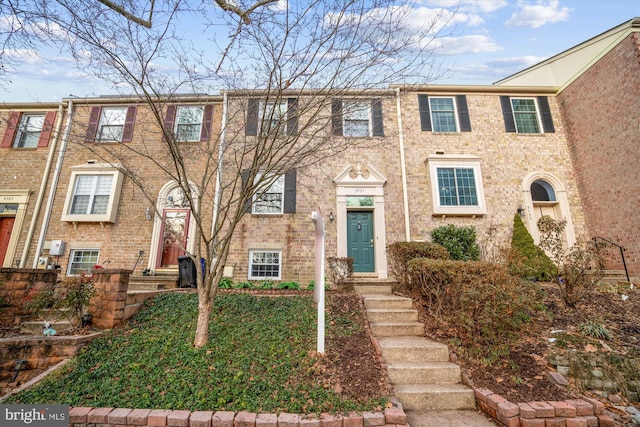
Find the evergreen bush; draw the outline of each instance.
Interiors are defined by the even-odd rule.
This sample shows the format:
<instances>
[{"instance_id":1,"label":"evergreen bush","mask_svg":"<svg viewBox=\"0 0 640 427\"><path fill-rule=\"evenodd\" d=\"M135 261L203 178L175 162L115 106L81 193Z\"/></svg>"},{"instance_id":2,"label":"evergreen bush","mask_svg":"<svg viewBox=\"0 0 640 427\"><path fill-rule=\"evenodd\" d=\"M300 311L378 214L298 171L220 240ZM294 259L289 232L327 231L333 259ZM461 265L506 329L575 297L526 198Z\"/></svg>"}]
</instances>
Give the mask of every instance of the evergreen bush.
<instances>
[{"instance_id":1,"label":"evergreen bush","mask_svg":"<svg viewBox=\"0 0 640 427\"><path fill-rule=\"evenodd\" d=\"M550 281L557 277L557 268L553 262L540 247L536 246L532 237L521 219L520 215L516 214L514 217L514 226L511 245L512 249L508 255L507 264L509 271L514 275L525 278L533 278L544 281Z\"/></svg>"},{"instance_id":2,"label":"evergreen bush","mask_svg":"<svg viewBox=\"0 0 640 427\"><path fill-rule=\"evenodd\" d=\"M431 230L432 241L445 247L448 251L452 260L457 260L466 261L479 259L480 251L476 241L476 232L474 226L468 226L458 227L452 224L448 224Z\"/></svg>"}]
</instances>

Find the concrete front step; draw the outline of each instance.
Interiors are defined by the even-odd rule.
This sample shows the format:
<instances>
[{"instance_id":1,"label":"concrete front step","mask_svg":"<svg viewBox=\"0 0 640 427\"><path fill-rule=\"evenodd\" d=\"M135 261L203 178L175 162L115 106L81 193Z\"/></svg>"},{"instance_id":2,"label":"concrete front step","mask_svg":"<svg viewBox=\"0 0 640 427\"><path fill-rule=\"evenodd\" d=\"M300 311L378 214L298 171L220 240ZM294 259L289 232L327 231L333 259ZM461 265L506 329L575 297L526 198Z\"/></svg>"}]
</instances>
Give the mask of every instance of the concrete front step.
<instances>
[{"instance_id":1,"label":"concrete front step","mask_svg":"<svg viewBox=\"0 0 640 427\"><path fill-rule=\"evenodd\" d=\"M366 309L412 309L412 302L411 298L403 297L394 295L378 294L363 294L363 298Z\"/></svg>"},{"instance_id":2,"label":"concrete front step","mask_svg":"<svg viewBox=\"0 0 640 427\"><path fill-rule=\"evenodd\" d=\"M472 389L462 384L402 384L395 386L395 393L402 403L405 410L449 410L476 409L475 396Z\"/></svg>"},{"instance_id":3,"label":"concrete front step","mask_svg":"<svg viewBox=\"0 0 640 427\"><path fill-rule=\"evenodd\" d=\"M416 336L405 336L403 337L379 337L377 340L381 350L383 358L386 363L403 362L425 362L432 361L449 362L449 353L447 345Z\"/></svg>"},{"instance_id":4,"label":"concrete front step","mask_svg":"<svg viewBox=\"0 0 640 427\"><path fill-rule=\"evenodd\" d=\"M405 322L409 323L418 321L418 311L413 309L367 309L367 316L370 322L374 323L385 322Z\"/></svg>"},{"instance_id":5,"label":"concrete front step","mask_svg":"<svg viewBox=\"0 0 640 427\"><path fill-rule=\"evenodd\" d=\"M372 334L379 337L402 336L424 336L424 324L417 322L378 322L374 323L370 323Z\"/></svg>"},{"instance_id":6,"label":"concrete front step","mask_svg":"<svg viewBox=\"0 0 640 427\"><path fill-rule=\"evenodd\" d=\"M461 382L461 374L460 367L456 364L449 362L396 362L394 363L387 363L387 369L390 381L394 384L455 384Z\"/></svg>"},{"instance_id":7,"label":"concrete front step","mask_svg":"<svg viewBox=\"0 0 640 427\"><path fill-rule=\"evenodd\" d=\"M391 295L392 291L391 285L362 284L354 284L354 292L358 294L370 294L387 295Z\"/></svg>"}]
</instances>

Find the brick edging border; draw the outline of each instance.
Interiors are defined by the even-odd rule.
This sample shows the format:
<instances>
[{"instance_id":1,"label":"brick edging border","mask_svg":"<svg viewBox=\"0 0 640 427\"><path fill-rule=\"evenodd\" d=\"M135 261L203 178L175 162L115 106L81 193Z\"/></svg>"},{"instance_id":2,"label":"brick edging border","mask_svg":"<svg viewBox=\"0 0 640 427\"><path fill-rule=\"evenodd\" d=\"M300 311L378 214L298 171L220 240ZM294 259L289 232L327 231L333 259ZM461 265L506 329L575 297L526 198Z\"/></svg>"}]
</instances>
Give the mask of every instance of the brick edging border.
<instances>
[{"instance_id":1,"label":"brick edging border","mask_svg":"<svg viewBox=\"0 0 640 427\"><path fill-rule=\"evenodd\" d=\"M79 407L71 407L69 415L69 425L73 427L84 427L96 425L103 427L148 426L165 427L374 427L378 426L397 427L408 427L405 411L399 407L386 408L383 412L373 412L351 413L347 415L339 415L324 413L317 417L297 414L285 413L276 414L264 413L218 411L195 411L177 410Z\"/></svg>"},{"instance_id":2,"label":"brick edging border","mask_svg":"<svg viewBox=\"0 0 640 427\"><path fill-rule=\"evenodd\" d=\"M485 388L474 389L478 407L482 412L496 420L502 425L510 427L614 427L614 421L612 417L606 414L604 404L595 399L584 397L577 399L558 401L540 401L515 404Z\"/></svg>"}]
</instances>

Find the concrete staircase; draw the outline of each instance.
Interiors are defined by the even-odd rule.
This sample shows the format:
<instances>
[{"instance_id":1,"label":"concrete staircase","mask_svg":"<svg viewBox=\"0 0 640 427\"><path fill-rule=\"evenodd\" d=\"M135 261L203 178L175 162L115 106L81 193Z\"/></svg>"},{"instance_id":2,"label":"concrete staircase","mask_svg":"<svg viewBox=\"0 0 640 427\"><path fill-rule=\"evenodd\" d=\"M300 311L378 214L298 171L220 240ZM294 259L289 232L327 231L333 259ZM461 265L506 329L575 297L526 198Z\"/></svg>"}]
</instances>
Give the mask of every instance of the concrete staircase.
<instances>
[{"instance_id":1,"label":"concrete staircase","mask_svg":"<svg viewBox=\"0 0 640 427\"><path fill-rule=\"evenodd\" d=\"M459 366L449 361L449 353L446 345L432 341L424 337L424 325L418 321L418 312L412 308L412 299L391 294L391 282L367 282L354 283L354 292L362 294L372 332L377 338L387 370L397 398L401 401L405 410L447 410L476 409L474 391L461 383L461 375Z\"/></svg>"},{"instance_id":2,"label":"concrete staircase","mask_svg":"<svg viewBox=\"0 0 640 427\"><path fill-rule=\"evenodd\" d=\"M131 276L129 280L129 291L153 291L177 288L178 275L164 275L142 276Z\"/></svg>"}]
</instances>

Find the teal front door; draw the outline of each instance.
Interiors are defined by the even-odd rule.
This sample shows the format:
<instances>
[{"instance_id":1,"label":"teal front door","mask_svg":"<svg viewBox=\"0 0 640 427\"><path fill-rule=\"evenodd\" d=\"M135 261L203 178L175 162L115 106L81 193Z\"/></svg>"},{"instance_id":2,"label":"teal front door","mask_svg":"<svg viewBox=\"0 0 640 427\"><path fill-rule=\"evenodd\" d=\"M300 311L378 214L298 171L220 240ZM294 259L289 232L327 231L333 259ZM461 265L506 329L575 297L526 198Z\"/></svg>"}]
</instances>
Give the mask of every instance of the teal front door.
<instances>
[{"instance_id":1,"label":"teal front door","mask_svg":"<svg viewBox=\"0 0 640 427\"><path fill-rule=\"evenodd\" d=\"M373 227L373 212L369 211L348 211L347 231L348 247L348 256L354 259L353 269L355 273L370 272L375 272L374 258Z\"/></svg>"}]
</instances>

